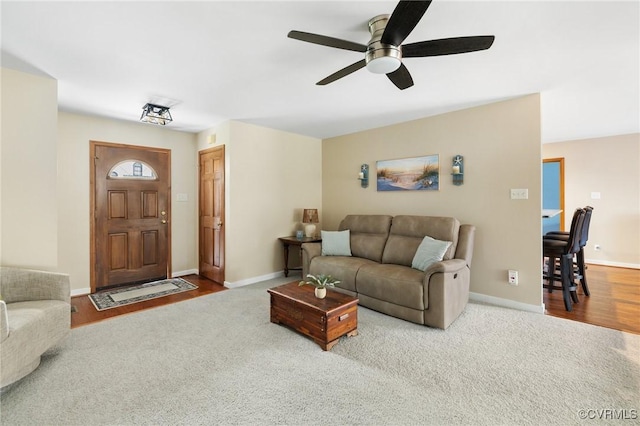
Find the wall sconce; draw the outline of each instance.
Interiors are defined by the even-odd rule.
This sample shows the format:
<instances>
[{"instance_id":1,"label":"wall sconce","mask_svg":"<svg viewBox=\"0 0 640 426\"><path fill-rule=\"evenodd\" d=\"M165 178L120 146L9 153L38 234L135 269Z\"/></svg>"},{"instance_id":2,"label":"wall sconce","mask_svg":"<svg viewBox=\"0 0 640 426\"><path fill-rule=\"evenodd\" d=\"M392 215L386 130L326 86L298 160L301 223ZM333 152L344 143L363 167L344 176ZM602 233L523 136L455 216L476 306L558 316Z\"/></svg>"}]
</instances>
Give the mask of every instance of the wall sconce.
<instances>
[{"instance_id":1,"label":"wall sconce","mask_svg":"<svg viewBox=\"0 0 640 426\"><path fill-rule=\"evenodd\" d=\"M149 103L147 103L143 108L143 112L141 116L140 121L154 124L165 125L169 122L171 122L172 118L168 107L161 106Z\"/></svg>"},{"instance_id":2,"label":"wall sconce","mask_svg":"<svg viewBox=\"0 0 640 426\"><path fill-rule=\"evenodd\" d=\"M369 177L369 166L366 164L362 164L360 168L360 172L358 178L361 182L361 186L362 188L366 188L368 187Z\"/></svg>"},{"instance_id":3,"label":"wall sconce","mask_svg":"<svg viewBox=\"0 0 640 426\"><path fill-rule=\"evenodd\" d=\"M459 155L453 156L452 176L454 185L459 186L463 184L464 180L464 175L463 156Z\"/></svg>"}]
</instances>

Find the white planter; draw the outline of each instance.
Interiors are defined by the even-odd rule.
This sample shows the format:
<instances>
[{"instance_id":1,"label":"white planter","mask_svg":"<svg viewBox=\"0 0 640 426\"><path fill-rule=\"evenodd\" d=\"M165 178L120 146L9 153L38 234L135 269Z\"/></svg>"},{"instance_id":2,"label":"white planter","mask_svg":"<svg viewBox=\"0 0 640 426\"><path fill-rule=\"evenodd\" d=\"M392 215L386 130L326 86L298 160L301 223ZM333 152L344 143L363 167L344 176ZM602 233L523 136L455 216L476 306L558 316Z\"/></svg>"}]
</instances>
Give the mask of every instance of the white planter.
<instances>
[{"instance_id":1,"label":"white planter","mask_svg":"<svg viewBox=\"0 0 640 426\"><path fill-rule=\"evenodd\" d=\"M325 298L326 294L326 288L315 288L315 296L320 299L321 299Z\"/></svg>"}]
</instances>

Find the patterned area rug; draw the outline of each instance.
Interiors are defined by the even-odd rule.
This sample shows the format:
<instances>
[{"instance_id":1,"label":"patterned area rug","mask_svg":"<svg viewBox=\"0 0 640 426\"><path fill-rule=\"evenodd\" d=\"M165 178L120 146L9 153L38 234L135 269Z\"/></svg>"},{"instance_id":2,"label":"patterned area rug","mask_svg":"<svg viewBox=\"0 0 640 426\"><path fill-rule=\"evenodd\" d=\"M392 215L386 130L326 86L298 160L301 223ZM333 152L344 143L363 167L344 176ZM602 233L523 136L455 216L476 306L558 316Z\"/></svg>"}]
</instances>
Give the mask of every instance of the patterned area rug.
<instances>
[{"instance_id":1,"label":"patterned area rug","mask_svg":"<svg viewBox=\"0 0 640 426\"><path fill-rule=\"evenodd\" d=\"M91 301L98 311L100 311L169 295L192 290L198 288L198 286L188 282L181 278L172 278L138 285L131 287L121 288L103 291L88 295Z\"/></svg>"}]
</instances>

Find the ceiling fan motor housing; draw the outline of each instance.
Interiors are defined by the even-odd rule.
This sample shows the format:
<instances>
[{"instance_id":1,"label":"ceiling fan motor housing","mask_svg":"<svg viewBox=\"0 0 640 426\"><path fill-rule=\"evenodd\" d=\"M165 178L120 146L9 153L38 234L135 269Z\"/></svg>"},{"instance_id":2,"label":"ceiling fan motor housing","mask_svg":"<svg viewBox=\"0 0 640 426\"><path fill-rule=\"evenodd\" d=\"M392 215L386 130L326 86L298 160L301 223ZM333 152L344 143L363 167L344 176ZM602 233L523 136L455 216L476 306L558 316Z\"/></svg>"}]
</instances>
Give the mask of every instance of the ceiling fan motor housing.
<instances>
[{"instance_id":1,"label":"ceiling fan motor housing","mask_svg":"<svg viewBox=\"0 0 640 426\"><path fill-rule=\"evenodd\" d=\"M370 33L373 35L369 43L365 55L366 67L370 72L378 74L386 74L394 71L400 67L402 55L400 47L388 44L381 43L381 39L389 19L389 14L383 14L375 17L370 20L368 24Z\"/></svg>"}]
</instances>

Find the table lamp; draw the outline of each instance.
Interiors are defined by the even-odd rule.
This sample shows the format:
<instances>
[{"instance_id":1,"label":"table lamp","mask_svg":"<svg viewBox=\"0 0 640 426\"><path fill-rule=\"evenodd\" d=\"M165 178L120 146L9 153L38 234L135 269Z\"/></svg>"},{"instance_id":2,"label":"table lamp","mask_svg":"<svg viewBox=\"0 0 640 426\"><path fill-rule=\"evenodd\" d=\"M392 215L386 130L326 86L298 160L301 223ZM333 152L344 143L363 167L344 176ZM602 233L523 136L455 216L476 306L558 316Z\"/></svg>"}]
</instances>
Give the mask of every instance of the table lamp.
<instances>
[{"instance_id":1,"label":"table lamp","mask_svg":"<svg viewBox=\"0 0 640 426\"><path fill-rule=\"evenodd\" d=\"M319 222L318 217L318 209L303 209L303 218L302 223L306 224L305 229L305 233L306 237L315 237L316 228L315 224Z\"/></svg>"}]
</instances>

